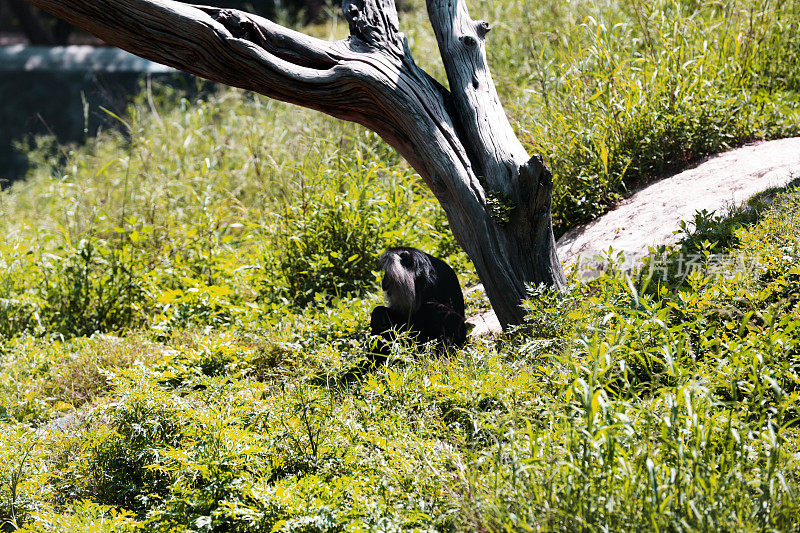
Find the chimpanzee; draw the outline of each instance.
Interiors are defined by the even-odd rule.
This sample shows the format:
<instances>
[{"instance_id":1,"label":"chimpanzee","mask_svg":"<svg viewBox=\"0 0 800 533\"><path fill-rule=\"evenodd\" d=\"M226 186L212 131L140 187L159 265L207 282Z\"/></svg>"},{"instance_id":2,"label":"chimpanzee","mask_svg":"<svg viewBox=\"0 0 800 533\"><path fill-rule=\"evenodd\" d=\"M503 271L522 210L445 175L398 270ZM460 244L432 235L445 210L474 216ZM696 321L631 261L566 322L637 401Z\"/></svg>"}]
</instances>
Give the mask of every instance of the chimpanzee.
<instances>
[{"instance_id":1,"label":"chimpanzee","mask_svg":"<svg viewBox=\"0 0 800 533\"><path fill-rule=\"evenodd\" d=\"M389 354L389 346L386 341L392 342L394 331L409 331L419 344L434 340L446 346L463 347L466 341L465 309L463 295L456 274L444 261L412 247L395 247L387 250L380 258L380 265L384 273L382 285L386 306L377 306L371 314L371 333L383 337L377 348L378 353L385 356Z\"/></svg>"}]
</instances>

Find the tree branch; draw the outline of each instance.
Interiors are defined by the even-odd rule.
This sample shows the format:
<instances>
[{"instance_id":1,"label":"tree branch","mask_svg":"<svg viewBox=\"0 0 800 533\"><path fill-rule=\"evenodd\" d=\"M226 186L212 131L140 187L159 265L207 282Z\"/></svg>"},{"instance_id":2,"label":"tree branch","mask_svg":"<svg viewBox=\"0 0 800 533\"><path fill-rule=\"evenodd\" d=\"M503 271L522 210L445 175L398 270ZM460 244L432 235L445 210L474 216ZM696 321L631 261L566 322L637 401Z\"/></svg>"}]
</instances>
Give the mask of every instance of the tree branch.
<instances>
[{"instance_id":1,"label":"tree branch","mask_svg":"<svg viewBox=\"0 0 800 533\"><path fill-rule=\"evenodd\" d=\"M560 288L565 280L557 259L550 221L551 178L540 160L529 158L513 131L502 108L487 65L484 43L489 24L471 21L464 0L427 0L429 13L450 84L450 93L415 64L399 27L394 0L341 0L351 33L350 39L329 43L289 30L265 19L235 10L186 5L172 0L26 0L39 7L137 55L229 85L236 86L362 124L391 144L420 174L444 208L454 234L473 262L503 325L522 323L524 315L519 303L526 295L525 282L544 282ZM498 221L487 205L487 189L514 209L506 221Z\"/></svg>"},{"instance_id":2,"label":"tree branch","mask_svg":"<svg viewBox=\"0 0 800 533\"><path fill-rule=\"evenodd\" d=\"M334 44L291 30L262 17L232 9L226 9L207 6L196 5L192 6L202 11L221 24L230 32L233 37L253 42L270 53L294 64L316 69L325 69L333 67L337 62Z\"/></svg>"},{"instance_id":3,"label":"tree branch","mask_svg":"<svg viewBox=\"0 0 800 533\"><path fill-rule=\"evenodd\" d=\"M390 51L401 57L404 52L404 36L399 31L399 22L394 0L342 0L342 9L350 28L351 38L361 42L369 48Z\"/></svg>"},{"instance_id":4,"label":"tree branch","mask_svg":"<svg viewBox=\"0 0 800 533\"><path fill-rule=\"evenodd\" d=\"M469 16L465 0L427 0L428 13L437 40L450 87L451 94L459 121L459 133L479 173L488 187L511 197L514 195L513 185L518 175L520 163L528 160L528 155L517 138L504 112L488 67L485 49L485 38L491 27L486 21L473 21Z\"/></svg>"},{"instance_id":5,"label":"tree branch","mask_svg":"<svg viewBox=\"0 0 800 533\"><path fill-rule=\"evenodd\" d=\"M322 111L338 117L352 120L351 107L346 105L347 79L351 71L337 60L338 50L346 50L345 43L330 43L294 32L264 19L238 11L196 7L171 0L100 0L89 2L65 2L61 0L27 0L32 4L92 33L109 43L148 59L225 84L251 90L278 99Z\"/></svg>"},{"instance_id":6,"label":"tree branch","mask_svg":"<svg viewBox=\"0 0 800 533\"><path fill-rule=\"evenodd\" d=\"M328 42L290 30L266 19L236 10L184 4L173 0L26 0L34 5L76 25L114 45L140 56L221 83L254 91L273 98L317 110L342 119L357 122L377 132L400 151L423 176L431 176L414 152L407 121L398 110L414 114L427 105L438 119L450 120L443 108L445 91L414 65L400 32L393 0L344 0L343 8L353 33L346 41Z\"/></svg>"}]
</instances>

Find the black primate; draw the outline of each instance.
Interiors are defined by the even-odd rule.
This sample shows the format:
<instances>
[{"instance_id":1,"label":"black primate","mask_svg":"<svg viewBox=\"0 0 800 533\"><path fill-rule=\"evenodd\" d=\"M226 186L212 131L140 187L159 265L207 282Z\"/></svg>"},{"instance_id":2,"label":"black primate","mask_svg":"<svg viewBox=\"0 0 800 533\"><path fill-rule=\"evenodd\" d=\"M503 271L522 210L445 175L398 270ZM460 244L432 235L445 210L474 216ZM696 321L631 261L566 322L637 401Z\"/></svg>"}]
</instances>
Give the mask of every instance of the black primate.
<instances>
[{"instance_id":1,"label":"black primate","mask_svg":"<svg viewBox=\"0 0 800 533\"><path fill-rule=\"evenodd\" d=\"M384 341L379 343L377 353L388 356L389 346L385 341L391 341L395 331L409 331L419 344L435 340L447 346L462 347L466 341L465 309L463 295L456 274L444 261L412 247L389 248L380 258L380 265L384 273L382 284L386 306L377 306L371 314L371 333L382 337Z\"/></svg>"}]
</instances>

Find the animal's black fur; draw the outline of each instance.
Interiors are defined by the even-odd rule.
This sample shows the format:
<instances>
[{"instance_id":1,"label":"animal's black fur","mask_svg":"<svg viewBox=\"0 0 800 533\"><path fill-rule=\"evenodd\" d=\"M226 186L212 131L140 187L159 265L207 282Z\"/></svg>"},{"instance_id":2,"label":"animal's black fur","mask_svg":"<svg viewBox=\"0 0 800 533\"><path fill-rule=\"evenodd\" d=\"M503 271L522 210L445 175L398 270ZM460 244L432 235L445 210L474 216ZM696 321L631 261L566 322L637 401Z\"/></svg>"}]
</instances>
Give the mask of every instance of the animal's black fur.
<instances>
[{"instance_id":1,"label":"animal's black fur","mask_svg":"<svg viewBox=\"0 0 800 533\"><path fill-rule=\"evenodd\" d=\"M371 318L371 333L382 337L384 341L391 341L395 331L409 331L419 344L435 340L446 346L462 347L466 342L465 309L463 295L456 274L444 261L412 247L397 247L386 250L379 260L384 273L382 285L387 306L378 306L373 310ZM383 355L388 355L389 346L383 341L377 351Z\"/></svg>"}]
</instances>

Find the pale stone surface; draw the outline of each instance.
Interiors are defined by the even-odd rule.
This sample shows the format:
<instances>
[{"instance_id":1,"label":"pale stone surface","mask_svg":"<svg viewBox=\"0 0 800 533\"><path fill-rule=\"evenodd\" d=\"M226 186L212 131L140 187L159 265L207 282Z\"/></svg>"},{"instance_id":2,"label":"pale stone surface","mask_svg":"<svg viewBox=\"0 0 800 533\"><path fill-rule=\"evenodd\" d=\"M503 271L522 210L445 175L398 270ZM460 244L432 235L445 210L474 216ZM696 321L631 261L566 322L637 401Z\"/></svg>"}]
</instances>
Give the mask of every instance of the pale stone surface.
<instances>
[{"instance_id":1,"label":"pale stone surface","mask_svg":"<svg viewBox=\"0 0 800 533\"><path fill-rule=\"evenodd\" d=\"M501 325L497 317L493 311L490 310L483 313L467 318L467 323L473 326L472 330L470 332L470 336L480 336L492 333L501 333L502 329Z\"/></svg>"},{"instance_id":2,"label":"pale stone surface","mask_svg":"<svg viewBox=\"0 0 800 533\"><path fill-rule=\"evenodd\" d=\"M758 193L771 188L784 186L800 177L800 137L764 142L758 142L711 157L695 167L647 186L619 204L611 211L591 222L568 232L557 243L559 257L565 266L574 265L580 257L582 262L603 254L611 247L616 252L623 252L629 265L646 255L651 245L676 243L680 237L674 233L682 220L692 220L696 211L723 211L729 206L739 204ZM474 327L472 336L501 331L499 323L490 311L467 319ZM481 290L479 286L467 290Z\"/></svg>"},{"instance_id":3,"label":"pale stone surface","mask_svg":"<svg viewBox=\"0 0 800 533\"><path fill-rule=\"evenodd\" d=\"M785 186L794 179L800 178L800 137L751 144L714 156L695 167L647 186L616 206L613 210L585 225L572 230L560 238L557 244L559 257L565 265L575 264L579 257L586 260L603 253L610 247L616 252L624 252L627 261L634 261L646 255L651 245L676 243L680 237L673 232L679 228L680 220L691 221L698 210L723 212L728 206L740 204L752 196L769 188Z\"/></svg>"}]
</instances>

